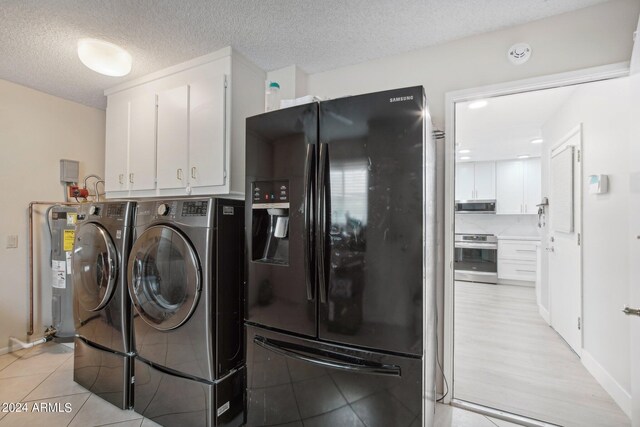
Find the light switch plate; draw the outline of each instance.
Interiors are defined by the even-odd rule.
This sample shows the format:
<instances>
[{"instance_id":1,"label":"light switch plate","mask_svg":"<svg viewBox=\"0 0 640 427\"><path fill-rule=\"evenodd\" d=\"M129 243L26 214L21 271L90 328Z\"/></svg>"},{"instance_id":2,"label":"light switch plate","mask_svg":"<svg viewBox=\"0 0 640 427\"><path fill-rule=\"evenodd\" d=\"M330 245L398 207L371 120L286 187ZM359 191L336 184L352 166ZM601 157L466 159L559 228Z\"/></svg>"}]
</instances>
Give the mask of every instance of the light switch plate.
<instances>
[{"instance_id":1,"label":"light switch plate","mask_svg":"<svg viewBox=\"0 0 640 427\"><path fill-rule=\"evenodd\" d=\"M6 248L17 248L18 246L18 235L8 235L7 237L6 244Z\"/></svg>"}]
</instances>

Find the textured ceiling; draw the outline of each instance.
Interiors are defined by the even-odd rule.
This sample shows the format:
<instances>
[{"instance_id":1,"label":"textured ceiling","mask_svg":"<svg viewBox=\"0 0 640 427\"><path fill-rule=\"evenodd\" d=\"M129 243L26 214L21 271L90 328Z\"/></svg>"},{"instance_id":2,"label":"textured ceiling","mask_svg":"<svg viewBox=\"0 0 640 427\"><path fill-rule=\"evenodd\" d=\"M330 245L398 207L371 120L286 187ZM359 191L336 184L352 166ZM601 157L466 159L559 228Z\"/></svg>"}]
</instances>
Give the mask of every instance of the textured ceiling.
<instances>
[{"instance_id":1,"label":"textured ceiling","mask_svg":"<svg viewBox=\"0 0 640 427\"><path fill-rule=\"evenodd\" d=\"M523 23L604 2L603 0L270 0L0 0L0 78L8 80L91 106L105 108L103 90L114 85L230 45L267 71L295 63L310 74ZM132 72L129 76L117 78L98 75L83 66L77 58L76 43L82 37L102 38L128 49L134 59Z\"/></svg>"},{"instance_id":2,"label":"textured ceiling","mask_svg":"<svg viewBox=\"0 0 640 427\"><path fill-rule=\"evenodd\" d=\"M490 98L486 107L478 109L468 109L469 102L456 103L456 148L458 152L456 157L459 161L462 156L470 157L469 161L477 161L515 159L520 155L526 155L536 157L541 155L542 144L531 144L530 140L541 137L541 128L561 107L579 86L568 86L557 88L528 92ZM458 150L470 150L470 153L461 154Z\"/></svg>"}]
</instances>

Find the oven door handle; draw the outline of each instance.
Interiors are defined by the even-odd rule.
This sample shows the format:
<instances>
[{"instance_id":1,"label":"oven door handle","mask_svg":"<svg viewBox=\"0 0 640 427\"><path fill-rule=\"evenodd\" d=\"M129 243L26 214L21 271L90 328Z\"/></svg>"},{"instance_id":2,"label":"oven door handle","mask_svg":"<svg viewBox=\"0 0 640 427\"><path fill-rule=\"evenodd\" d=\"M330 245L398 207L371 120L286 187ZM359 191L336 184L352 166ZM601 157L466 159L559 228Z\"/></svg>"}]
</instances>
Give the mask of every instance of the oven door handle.
<instances>
[{"instance_id":1,"label":"oven door handle","mask_svg":"<svg viewBox=\"0 0 640 427\"><path fill-rule=\"evenodd\" d=\"M497 251L497 244L489 243L484 244L482 243L470 243L456 242L454 246L456 247L454 248L473 249L496 249Z\"/></svg>"}]
</instances>

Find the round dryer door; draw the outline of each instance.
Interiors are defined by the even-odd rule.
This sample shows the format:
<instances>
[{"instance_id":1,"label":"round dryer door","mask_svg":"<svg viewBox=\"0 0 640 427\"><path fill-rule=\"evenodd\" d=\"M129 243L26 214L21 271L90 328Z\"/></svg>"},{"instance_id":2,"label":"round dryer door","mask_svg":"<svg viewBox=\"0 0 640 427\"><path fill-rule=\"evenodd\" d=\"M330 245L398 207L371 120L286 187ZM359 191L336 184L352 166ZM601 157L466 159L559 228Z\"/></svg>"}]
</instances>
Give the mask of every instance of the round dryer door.
<instances>
[{"instance_id":1,"label":"round dryer door","mask_svg":"<svg viewBox=\"0 0 640 427\"><path fill-rule=\"evenodd\" d=\"M72 259L72 268L74 280L74 289L79 303L86 311L97 311L101 309L108 303L112 296L116 285L118 257L113 241L104 228L94 223L85 223L78 228Z\"/></svg>"},{"instance_id":2,"label":"round dryer door","mask_svg":"<svg viewBox=\"0 0 640 427\"><path fill-rule=\"evenodd\" d=\"M178 231L167 226L153 226L144 231L136 240L130 253L128 268L128 285L133 304L142 319L153 328L160 330L173 330L186 322L196 307L200 293L200 266L196 254L188 240Z\"/></svg>"}]
</instances>

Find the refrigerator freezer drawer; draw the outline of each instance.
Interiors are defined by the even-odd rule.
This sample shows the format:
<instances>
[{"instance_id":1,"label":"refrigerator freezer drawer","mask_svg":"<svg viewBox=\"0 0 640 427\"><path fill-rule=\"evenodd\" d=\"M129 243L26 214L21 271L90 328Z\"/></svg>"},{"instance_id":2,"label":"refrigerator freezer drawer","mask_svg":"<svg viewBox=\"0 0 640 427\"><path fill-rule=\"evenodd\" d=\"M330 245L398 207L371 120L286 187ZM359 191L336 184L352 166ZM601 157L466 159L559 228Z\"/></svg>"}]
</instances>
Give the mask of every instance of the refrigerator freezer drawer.
<instances>
[{"instance_id":1,"label":"refrigerator freezer drawer","mask_svg":"<svg viewBox=\"0 0 640 427\"><path fill-rule=\"evenodd\" d=\"M281 425L289 423L302 423L317 426L355 425L374 426L422 426L422 358L397 356L348 348L290 336L247 325L247 425L254 426Z\"/></svg>"}]
</instances>

